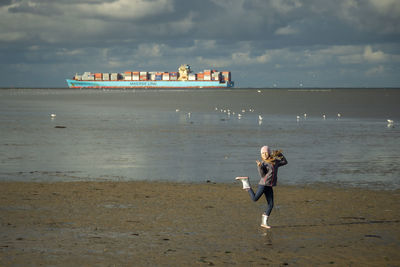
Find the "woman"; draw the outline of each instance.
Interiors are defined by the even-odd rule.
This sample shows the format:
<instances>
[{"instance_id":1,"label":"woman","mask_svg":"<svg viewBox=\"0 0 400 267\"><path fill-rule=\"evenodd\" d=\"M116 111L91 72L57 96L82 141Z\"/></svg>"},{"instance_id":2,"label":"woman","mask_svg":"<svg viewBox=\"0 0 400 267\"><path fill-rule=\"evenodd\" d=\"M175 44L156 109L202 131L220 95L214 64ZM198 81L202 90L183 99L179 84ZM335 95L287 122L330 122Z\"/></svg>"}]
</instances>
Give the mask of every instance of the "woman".
<instances>
[{"instance_id":1,"label":"woman","mask_svg":"<svg viewBox=\"0 0 400 267\"><path fill-rule=\"evenodd\" d=\"M262 215L262 220L261 227L267 228L271 228L268 224L268 219L270 215L274 205L273 188L277 183L277 176L278 168L287 164L288 163L286 159L280 150L271 152L270 148L267 146L263 146L261 149L261 155L262 161L257 160L256 162L261 179L260 179L256 193L252 189L250 186L248 177L237 177L236 179L242 181L243 185L243 189L249 192L250 198L255 202L264 194L266 198L268 205L266 211Z\"/></svg>"}]
</instances>

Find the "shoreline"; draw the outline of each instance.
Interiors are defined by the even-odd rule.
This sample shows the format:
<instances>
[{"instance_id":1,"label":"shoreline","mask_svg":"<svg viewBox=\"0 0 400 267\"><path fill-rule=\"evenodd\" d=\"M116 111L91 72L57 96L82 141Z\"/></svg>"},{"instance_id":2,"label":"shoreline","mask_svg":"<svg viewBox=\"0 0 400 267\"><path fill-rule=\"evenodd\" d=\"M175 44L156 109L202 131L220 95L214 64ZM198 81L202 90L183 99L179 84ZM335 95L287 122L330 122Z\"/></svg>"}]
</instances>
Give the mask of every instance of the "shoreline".
<instances>
[{"instance_id":1,"label":"shoreline","mask_svg":"<svg viewBox=\"0 0 400 267\"><path fill-rule=\"evenodd\" d=\"M208 179L201 181L183 181L161 180L158 181L154 180L127 180L129 179L112 180L105 178L81 179L77 178L72 180L60 179L56 179L52 180L48 179L21 179L17 180L13 179L8 179L0 180L0 184L7 183L41 183L45 184L62 183L149 183L166 184L201 185L211 184L216 185L235 186L239 182L234 180L230 181L217 181ZM378 182L361 182L358 184L354 182L335 182L315 181L304 183L287 183L280 181L274 188L284 187L291 188L322 188L344 190L351 189L356 190L379 191L400 191L400 188L392 185ZM257 186L258 179L252 179L251 184L254 188Z\"/></svg>"},{"instance_id":2,"label":"shoreline","mask_svg":"<svg viewBox=\"0 0 400 267\"><path fill-rule=\"evenodd\" d=\"M252 202L239 183L194 183L156 182L112 182L108 181L94 182L6 182L0 182L0 223L2 238L0 242L0 265L44 265L67 266L76 265L123 266L136 265L140 266L193 265L274 265L318 265L341 266L345 265L360 266L395 266L400 264L400 190L381 190L330 186L318 184L298 186L280 185L274 188L275 206L270 219L271 229L263 229L259 226L266 201L262 198L256 203Z\"/></svg>"}]
</instances>

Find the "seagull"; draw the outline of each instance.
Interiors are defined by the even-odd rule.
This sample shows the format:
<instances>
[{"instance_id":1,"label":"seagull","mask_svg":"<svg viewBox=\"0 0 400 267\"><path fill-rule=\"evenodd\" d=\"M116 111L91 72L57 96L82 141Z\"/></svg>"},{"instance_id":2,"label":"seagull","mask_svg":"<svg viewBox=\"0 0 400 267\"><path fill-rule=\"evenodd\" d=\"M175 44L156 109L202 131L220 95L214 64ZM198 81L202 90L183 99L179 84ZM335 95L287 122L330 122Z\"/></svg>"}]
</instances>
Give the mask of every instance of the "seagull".
<instances>
[{"instance_id":1,"label":"seagull","mask_svg":"<svg viewBox=\"0 0 400 267\"><path fill-rule=\"evenodd\" d=\"M258 115L259 122L260 121L264 120L262 119L264 118L260 115Z\"/></svg>"},{"instance_id":2,"label":"seagull","mask_svg":"<svg viewBox=\"0 0 400 267\"><path fill-rule=\"evenodd\" d=\"M192 117L191 116L191 113L189 111L187 114L188 118Z\"/></svg>"},{"instance_id":3,"label":"seagull","mask_svg":"<svg viewBox=\"0 0 400 267\"><path fill-rule=\"evenodd\" d=\"M339 112L337 115L338 118L341 118L341 114Z\"/></svg>"},{"instance_id":4,"label":"seagull","mask_svg":"<svg viewBox=\"0 0 400 267\"><path fill-rule=\"evenodd\" d=\"M241 119L242 116L239 112L238 117L238 119Z\"/></svg>"},{"instance_id":5,"label":"seagull","mask_svg":"<svg viewBox=\"0 0 400 267\"><path fill-rule=\"evenodd\" d=\"M247 111L244 109L242 109L242 113L245 113Z\"/></svg>"},{"instance_id":6,"label":"seagull","mask_svg":"<svg viewBox=\"0 0 400 267\"><path fill-rule=\"evenodd\" d=\"M298 122L300 120L300 116L298 116L296 118Z\"/></svg>"},{"instance_id":7,"label":"seagull","mask_svg":"<svg viewBox=\"0 0 400 267\"><path fill-rule=\"evenodd\" d=\"M176 112L179 112L181 110L177 109L176 108Z\"/></svg>"},{"instance_id":8,"label":"seagull","mask_svg":"<svg viewBox=\"0 0 400 267\"><path fill-rule=\"evenodd\" d=\"M56 116L57 115L53 113L49 115L52 117L50 118L55 118Z\"/></svg>"},{"instance_id":9,"label":"seagull","mask_svg":"<svg viewBox=\"0 0 400 267\"><path fill-rule=\"evenodd\" d=\"M307 116L307 114L305 112L303 116L304 116L305 119Z\"/></svg>"},{"instance_id":10,"label":"seagull","mask_svg":"<svg viewBox=\"0 0 400 267\"><path fill-rule=\"evenodd\" d=\"M258 93L261 93L261 90L257 90Z\"/></svg>"},{"instance_id":11,"label":"seagull","mask_svg":"<svg viewBox=\"0 0 400 267\"><path fill-rule=\"evenodd\" d=\"M394 127L394 121L390 119L387 119L388 124L387 125L388 128L390 128Z\"/></svg>"},{"instance_id":12,"label":"seagull","mask_svg":"<svg viewBox=\"0 0 400 267\"><path fill-rule=\"evenodd\" d=\"M324 113L323 116L322 116L324 120L326 119L326 115Z\"/></svg>"}]
</instances>

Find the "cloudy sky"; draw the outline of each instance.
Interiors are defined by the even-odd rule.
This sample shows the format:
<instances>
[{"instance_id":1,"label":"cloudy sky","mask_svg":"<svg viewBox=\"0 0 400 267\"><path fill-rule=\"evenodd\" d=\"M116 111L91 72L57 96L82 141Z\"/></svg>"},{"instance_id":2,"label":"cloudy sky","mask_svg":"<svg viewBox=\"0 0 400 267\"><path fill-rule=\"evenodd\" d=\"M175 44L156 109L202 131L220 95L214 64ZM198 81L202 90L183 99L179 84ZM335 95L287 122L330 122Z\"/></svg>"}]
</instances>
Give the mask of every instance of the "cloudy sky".
<instances>
[{"instance_id":1,"label":"cloudy sky","mask_svg":"<svg viewBox=\"0 0 400 267\"><path fill-rule=\"evenodd\" d=\"M126 70L173 71L182 63L190 64L195 72L207 69L230 70L238 87L378 87L400 87L400 0L175 0L0 0L0 87L66 87L65 79L79 72L122 72Z\"/></svg>"}]
</instances>

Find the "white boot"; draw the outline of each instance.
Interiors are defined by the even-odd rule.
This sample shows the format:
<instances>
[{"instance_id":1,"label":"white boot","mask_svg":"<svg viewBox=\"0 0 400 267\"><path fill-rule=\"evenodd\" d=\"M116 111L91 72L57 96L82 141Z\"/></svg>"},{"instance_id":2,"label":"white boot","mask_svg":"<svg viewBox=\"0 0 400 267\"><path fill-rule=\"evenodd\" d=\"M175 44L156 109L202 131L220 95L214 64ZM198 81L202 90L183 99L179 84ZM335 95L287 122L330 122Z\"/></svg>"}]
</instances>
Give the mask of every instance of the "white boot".
<instances>
[{"instance_id":1,"label":"white boot","mask_svg":"<svg viewBox=\"0 0 400 267\"><path fill-rule=\"evenodd\" d=\"M243 185L243 189L248 189L250 188L249 179L248 177L237 177L234 179L239 180L241 181Z\"/></svg>"},{"instance_id":2,"label":"white boot","mask_svg":"<svg viewBox=\"0 0 400 267\"><path fill-rule=\"evenodd\" d=\"M262 214L261 228L262 227L267 228L267 229L271 228L268 224L268 216L266 214Z\"/></svg>"}]
</instances>

